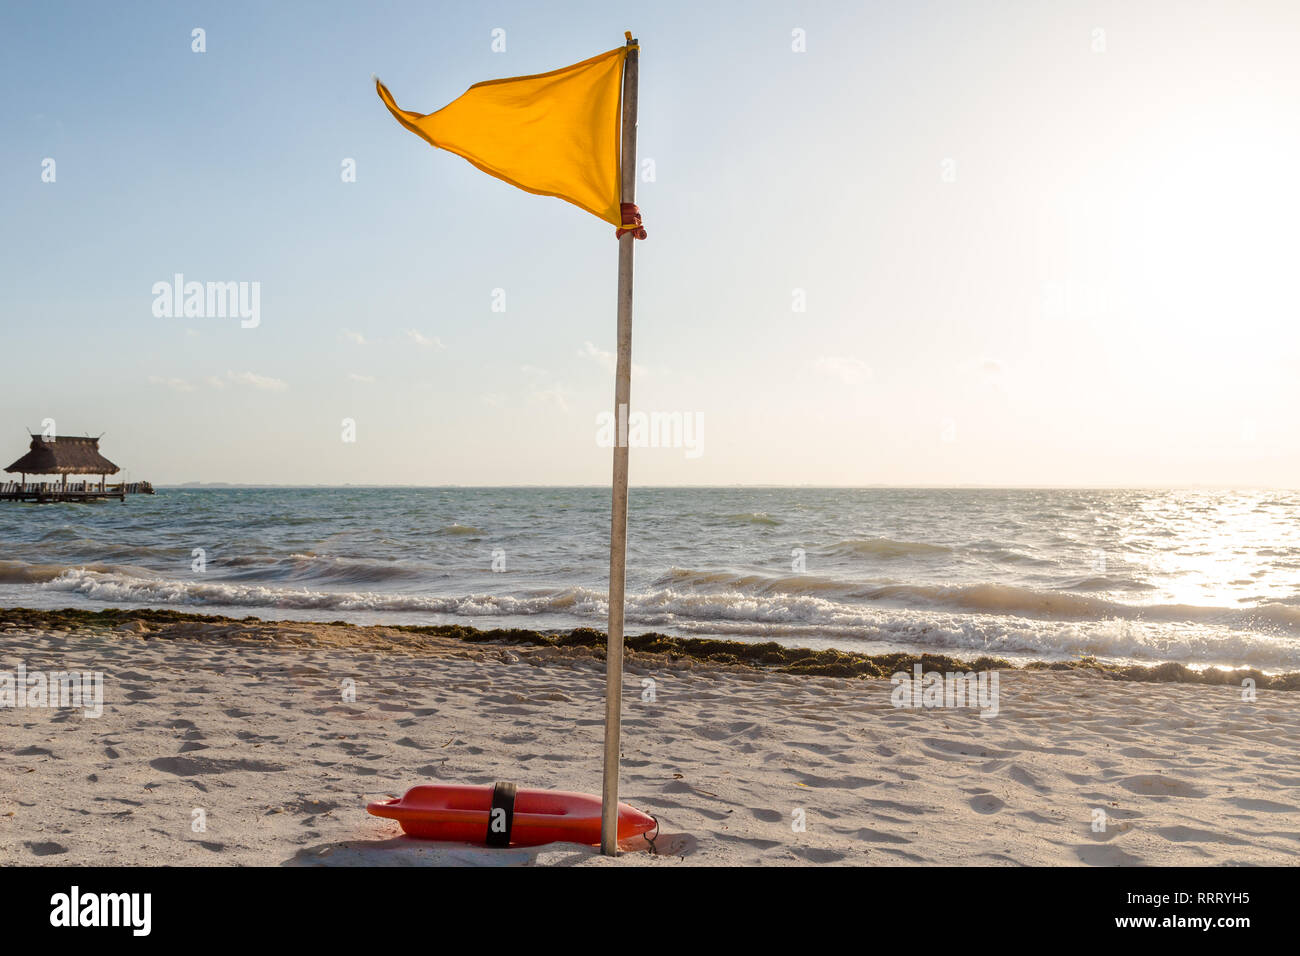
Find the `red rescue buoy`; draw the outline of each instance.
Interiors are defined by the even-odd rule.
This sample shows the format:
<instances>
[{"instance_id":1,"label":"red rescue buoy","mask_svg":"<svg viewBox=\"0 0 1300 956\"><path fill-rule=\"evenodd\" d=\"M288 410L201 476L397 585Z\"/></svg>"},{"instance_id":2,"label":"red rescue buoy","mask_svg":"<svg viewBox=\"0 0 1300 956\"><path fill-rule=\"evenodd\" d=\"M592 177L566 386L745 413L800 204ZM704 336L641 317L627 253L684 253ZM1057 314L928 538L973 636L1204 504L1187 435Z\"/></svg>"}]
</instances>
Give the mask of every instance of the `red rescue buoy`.
<instances>
[{"instance_id":1,"label":"red rescue buoy","mask_svg":"<svg viewBox=\"0 0 1300 956\"><path fill-rule=\"evenodd\" d=\"M571 792L516 789L511 785L477 786L420 785L410 788L401 798L368 804L367 811L373 815L397 820L406 834L419 838L494 845L534 846L555 842L569 842L597 846L601 841L601 800L597 796ZM619 803L618 836L619 842L653 831L658 826L654 818L626 804Z\"/></svg>"}]
</instances>

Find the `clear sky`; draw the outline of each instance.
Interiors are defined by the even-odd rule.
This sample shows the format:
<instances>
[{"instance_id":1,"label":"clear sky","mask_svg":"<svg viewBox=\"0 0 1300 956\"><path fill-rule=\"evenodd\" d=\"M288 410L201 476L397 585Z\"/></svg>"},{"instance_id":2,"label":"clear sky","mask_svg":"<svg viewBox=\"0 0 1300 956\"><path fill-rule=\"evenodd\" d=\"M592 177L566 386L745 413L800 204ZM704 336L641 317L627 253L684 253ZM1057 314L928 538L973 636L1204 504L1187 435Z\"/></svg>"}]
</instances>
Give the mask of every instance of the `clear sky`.
<instances>
[{"instance_id":1,"label":"clear sky","mask_svg":"<svg viewBox=\"0 0 1300 956\"><path fill-rule=\"evenodd\" d=\"M70 434L107 432L102 449L138 479L184 481L458 484L607 484L611 453L597 444L596 416L611 407L617 246L609 226L562 201L522 193L404 131L383 108L368 77L379 74L404 108L431 113L480 80L552 70L619 45L625 28L641 39L640 156L654 160L654 179L637 187L650 238L637 246L633 408L702 418L701 455L665 447L632 450L633 484L1296 485L1300 474L1300 335L1295 276L1300 244L1300 4L1280 2L680 2L12 3L0 7L0 283L3 293L1 454L16 459L46 417ZM188 280L260 282L260 325L243 329L236 318L156 318L152 286L178 272ZM192 29L206 31L206 53L192 52ZM342 419L356 420L356 442L342 441ZM344 160L355 160L356 183L342 180Z\"/></svg>"}]
</instances>

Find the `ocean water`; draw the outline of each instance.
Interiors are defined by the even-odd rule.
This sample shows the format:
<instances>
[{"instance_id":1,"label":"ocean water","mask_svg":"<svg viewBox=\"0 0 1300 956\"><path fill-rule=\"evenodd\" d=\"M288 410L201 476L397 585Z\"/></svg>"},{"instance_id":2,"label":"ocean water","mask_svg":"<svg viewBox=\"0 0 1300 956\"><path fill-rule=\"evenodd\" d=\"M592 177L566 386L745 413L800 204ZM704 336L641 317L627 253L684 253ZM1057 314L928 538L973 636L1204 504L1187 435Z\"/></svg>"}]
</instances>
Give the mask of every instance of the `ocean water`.
<instances>
[{"instance_id":1,"label":"ocean water","mask_svg":"<svg viewBox=\"0 0 1300 956\"><path fill-rule=\"evenodd\" d=\"M916 650L1054 660L1089 654L1112 660L1300 669L1300 492L733 488L633 489L630 504L627 629L870 651ZM166 489L122 503L31 505L0 503L0 607L161 607L265 618L557 628L605 626L610 492L599 488L271 489Z\"/></svg>"}]
</instances>

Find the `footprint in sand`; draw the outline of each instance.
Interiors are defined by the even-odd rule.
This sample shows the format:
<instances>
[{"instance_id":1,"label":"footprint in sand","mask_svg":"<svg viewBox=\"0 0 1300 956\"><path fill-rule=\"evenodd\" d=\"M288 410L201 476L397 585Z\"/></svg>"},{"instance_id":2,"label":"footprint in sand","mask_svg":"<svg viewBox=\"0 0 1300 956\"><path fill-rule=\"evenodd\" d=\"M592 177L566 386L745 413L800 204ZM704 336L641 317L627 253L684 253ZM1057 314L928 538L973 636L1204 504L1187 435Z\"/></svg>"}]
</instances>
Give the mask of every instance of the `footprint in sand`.
<instances>
[{"instance_id":1,"label":"footprint in sand","mask_svg":"<svg viewBox=\"0 0 1300 956\"><path fill-rule=\"evenodd\" d=\"M837 777L826 777L791 771L804 786L811 788L828 788L838 790L849 790L869 787L880 786L882 781L853 776Z\"/></svg>"},{"instance_id":2,"label":"footprint in sand","mask_svg":"<svg viewBox=\"0 0 1300 956\"><path fill-rule=\"evenodd\" d=\"M923 807L912 804L885 799L867 799L862 801L864 805L876 811L884 811L915 816L925 815L928 811ZM987 793L986 789L967 791L975 795Z\"/></svg>"},{"instance_id":3,"label":"footprint in sand","mask_svg":"<svg viewBox=\"0 0 1300 956\"><path fill-rule=\"evenodd\" d=\"M1050 793L1050 788L1042 784L1031 772L1013 763L1007 773L1008 777L1017 783L1041 793Z\"/></svg>"},{"instance_id":4,"label":"footprint in sand","mask_svg":"<svg viewBox=\"0 0 1300 956\"><path fill-rule=\"evenodd\" d=\"M706 725L698 729L698 734L705 739L713 741L721 741L742 734L750 738L761 735L763 729L758 724L751 722L734 722L726 725Z\"/></svg>"},{"instance_id":5,"label":"footprint in sand","mask_svg":"<svg viewBox=\"0 0 1300 956\"><path fill-rule=\"evenodd\" d=\"M982 745L977 741L928 737L921 739L921 743L932 752L930 756L951 760L966 757L994 758L1012 756L1012 752Z\"/></svg>"},{"instance_id":6,"label":"footprint in sand","mask_svg":"<svg viewBox=\"0 0 1300 956\"><path fill-rule=\"evenodd\" d=\"M56 842L27 842L24 844L35 856L40 857L62 854L68 852L68 848Z\"/></svg>"},{"instance_id":7,"label":"footprint in sand","mask_svg":"<svg viewBox=\"0 0 1300 956\"><path fill-rule=\"evenodd\" d=\"M1221 843L1243 845L1246 841L1223 834L1181 825L1155 828L1150 831L1159 835L1172 842Z\"/></svg>"},{"instance_id":8,"label":"footprint in sand","mask_svg":"<svg viewBox=\"0 0 1300 956\"><path fill-rule=\"evenodd\" d=\"M1005 802L990 793L973 797L970 802L970 806L975 812L983 814L990 814L997 813L1005 807Z\"/></svg>"},{"instance_id":9,"label":"footprint in sand","mask_svg":"<svg viewBox=\"0 0 1300 956\"><path fill-rule=\"evenodd\" d=\"M1291 812L1300 812L1300 808L1290 805L1267 800L1241 797L1231 798L1226 801L1240 809L1259 812L1280 812L1284 813Z\"/></svg>"},{"instance_id":10,"label":"footprint in sand","mask_svg":"<svg viewBox=\"0 0 1300 956\"><path fill-rule=\"evenodd\" d=\"M1129 746L1116 751L1122 756L1140 759L1145 759L1160 760L1169 759L1169 754L1159 753L1142 747L1134 746Z\"/></svg>"},{"instance_id":11,"label":"footprint in sand","mask_svg":"<svg viewBox=\"0 0 1300 956\"><path fill-rule=\"evenodd\" d=\"M260 772L281 772L288 768L277 764L245 759L225 759L178 756L159 758L150 761L150 766L161 771L184 777L205 774L218 774L241 771Z\"/></svg>"},{"instance_id":12,"label":"footprint in sand","mask_svg":"<svg viewBox=\"0 0 1300 956\"><path fill-rule=\"evenodd\" d=\"M843 852L825 848L795 846L790 848L794 855L813 863L834 863L844 859L848 855Z\"/></svg>"},{"instance_id":13,"label":"footprint in sand","mask_svg":"<svg viewBox=\"0 0 1300 956\"><path fill-rule=\"evenodd\" d=\"M1126 852L1117 846L1110 844L1091 845L1077 846L1073 848L1078 858L1087 865L1112 867L1117 866L1130 866L1139 865L1143 862L1140 858Z\"/></svg>"},{"instance_id":14,"label":"footprint in sand","mask_svg":"<svg viewBox=\"0 0 1300 956\"><path fill-rule=\"evenodd\" d=\"M1139 795L1153 797L1167 797L1171 796L1195 798L1203 797L1204 793L1183 781L1174 778L1158 775L1135 775L1117 781L1118 784L1131 792Z\"/></svg>"},{"instance_id":15,"label":"footprint in sand","mask_svg":"<svg viewBox=\"0 0 1300 956\"><path fill-rule=\"evenodd\" d=\"M891 844L908 844L913 842L908 838L886 833L868 828L861 828L849 834L857 839L865 842Z\"/></svg>"}]
</instances>

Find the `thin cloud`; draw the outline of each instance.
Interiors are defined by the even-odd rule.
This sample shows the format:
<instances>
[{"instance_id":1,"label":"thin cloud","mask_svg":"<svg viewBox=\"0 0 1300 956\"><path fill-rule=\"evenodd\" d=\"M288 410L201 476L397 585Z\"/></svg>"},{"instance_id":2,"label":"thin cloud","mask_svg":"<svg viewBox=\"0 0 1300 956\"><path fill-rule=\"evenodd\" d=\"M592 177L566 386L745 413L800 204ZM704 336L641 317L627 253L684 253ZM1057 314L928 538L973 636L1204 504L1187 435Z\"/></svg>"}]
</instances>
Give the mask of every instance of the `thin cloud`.
<instances>
[{"instance_id":1,"label":"thin cloud","mask_svg":"<svg viewBox=\"0 0 1300 956\"><path fill-rule=\"evenodd\" d=\"M259 375L250 371L238 373L228 371L227 380L234 384L243 385L260 390L271 391L284 391L288 390L288 384L282 380L271 377Z\"/></svg>"},{"instance_id":2,"label":"thin cloud","mask_svg":"<svg viewBox=\"0 0 1300 956\"><path fill-rule=\"evenodd\" d=\"M148 380L150 384L161 385L180 392L191 392L195 390L195 386L191 385L188 381L175 377L171 377L149 376Z\"/></svg>"},{"instance_id":3,"label":"thin cloud","mask_svg":"<svg viewBox=\"0 0 1300 956\"><path fill-rule=\"evenodd\" d=\"M446 347L438 337L429 337L424 335L417 330L413 329L407 329L407 336L416 344L422 347L444 350Z\"/></svg>"}]
</instances>

